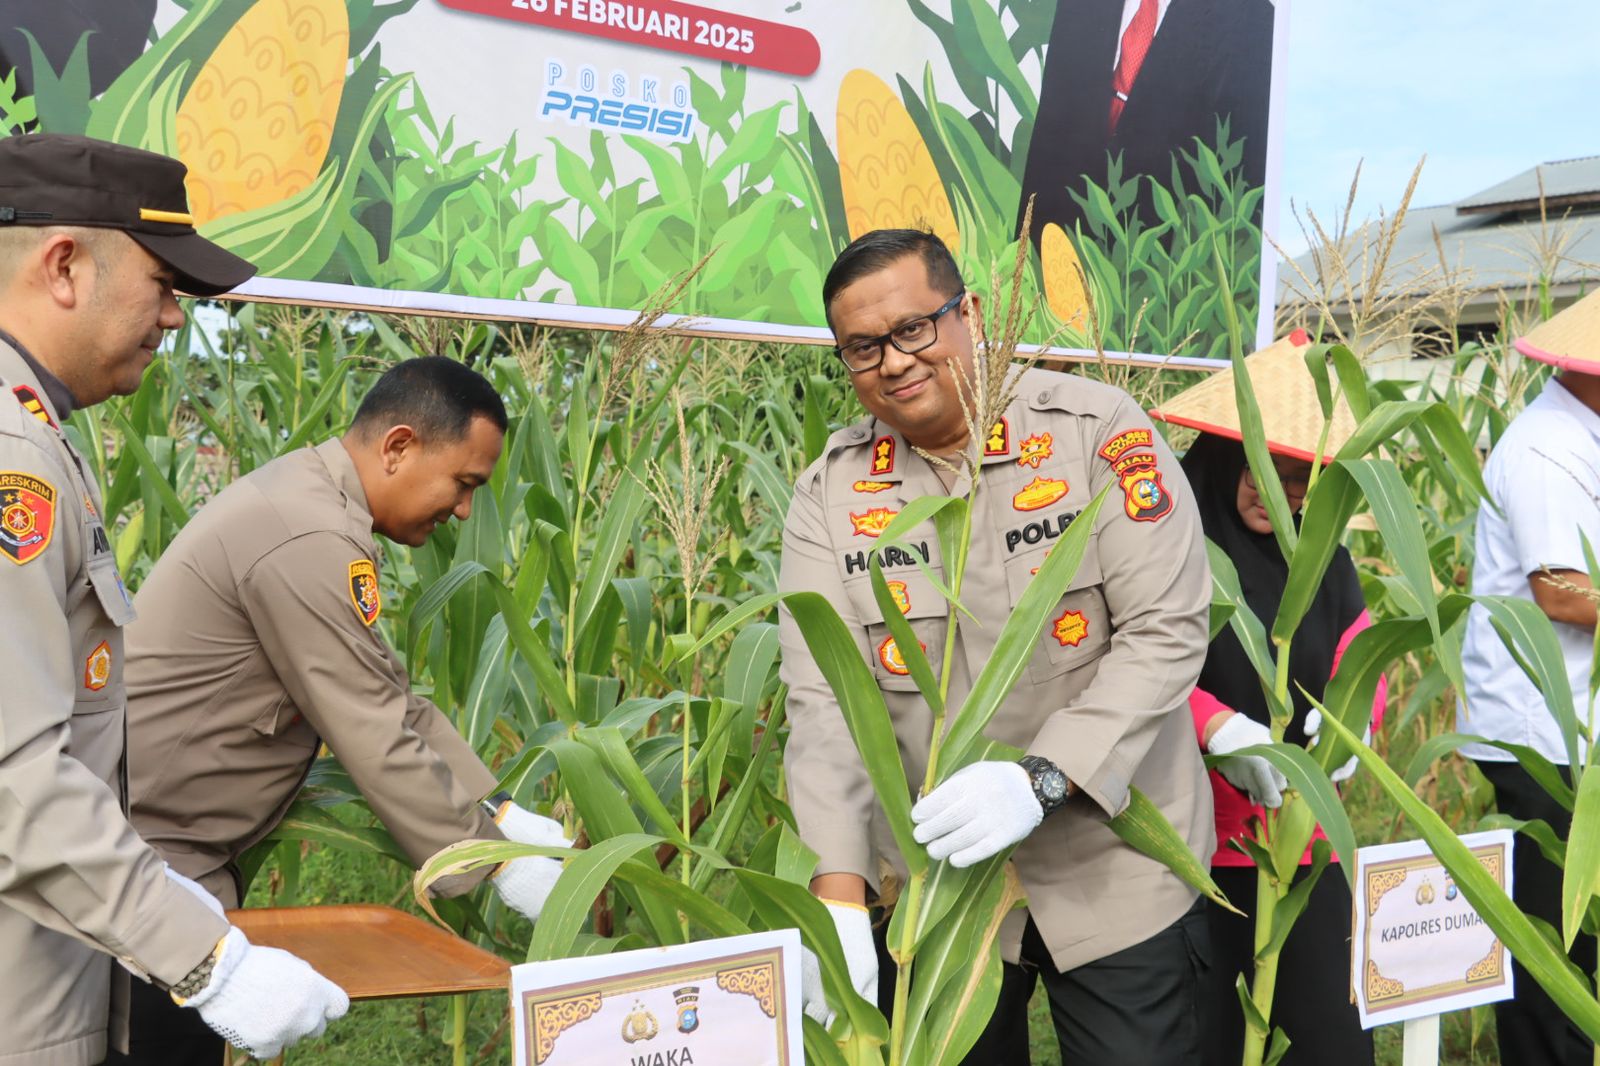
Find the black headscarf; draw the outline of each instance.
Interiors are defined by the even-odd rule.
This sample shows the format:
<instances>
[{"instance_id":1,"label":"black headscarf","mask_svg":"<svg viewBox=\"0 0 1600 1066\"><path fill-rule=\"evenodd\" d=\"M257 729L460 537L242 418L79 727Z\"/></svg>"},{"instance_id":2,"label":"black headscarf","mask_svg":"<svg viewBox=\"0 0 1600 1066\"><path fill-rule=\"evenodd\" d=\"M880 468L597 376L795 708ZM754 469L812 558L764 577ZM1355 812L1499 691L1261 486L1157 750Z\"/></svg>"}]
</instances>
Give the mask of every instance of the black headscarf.
<instances>
[{"instance_id":1,"label":"black headscarf","mask_svg":"<svg viewBox=\"0 0 1600 1066\"><path fill-rule=\"evenodd\" d=\"M1237 508L1238 483L1246 461L1240 442L1202 432L1181 462L1200 511L1205 535L1222 549L1235 566L1245 600L1270 635L1286 582L1288 568L1274 535L1254 533L1245 526ZM1290 693L1295 713L1284 740L1304 744L1303 722L1310 704L1300 690L1301 686L1320 700L1332 671L1337 643L1365 606L1356 570L1347 549L1338 546L1316 595L1290 646ZM1270 721L1266 700L1256 672L1231 626L1225 626L1211 643L1197 685L1226 705L1265 725Z\"/></svg>"}]
</instances>

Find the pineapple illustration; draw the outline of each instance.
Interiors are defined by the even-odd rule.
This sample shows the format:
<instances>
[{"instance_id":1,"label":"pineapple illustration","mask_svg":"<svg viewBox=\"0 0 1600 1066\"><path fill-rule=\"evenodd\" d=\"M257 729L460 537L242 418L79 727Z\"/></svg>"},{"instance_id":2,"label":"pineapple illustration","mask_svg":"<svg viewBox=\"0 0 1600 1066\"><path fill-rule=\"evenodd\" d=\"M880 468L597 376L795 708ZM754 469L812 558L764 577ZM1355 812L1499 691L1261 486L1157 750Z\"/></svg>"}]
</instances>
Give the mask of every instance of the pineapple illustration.
<instances>
[{"instance_id":1,"label":"pineapple illustration","mask_svg":"<svg viewBox=\"0 0 1600 1066\"><path fill-rule=\"evenodd\" d=\"M316 178L326 159L344 85L349 45L349 23L345 0L257 0L218 44L185 96L176 118L178 154L188 167L187 189L196 225L282 201L308 187Z\"/></svg>"},{"instance_id":2,"label":"pineapple illustration","mask_svg":"<svg viewBox=\"0 0 1600 1066\"><path fill-rule=\"evenodd\" d=\"M851 239L876 228L927 227L953 250L957 250L959 237L953 212L932 158L909 112L884 82L867 70L855 69L846 74L840 88L837 117L840 178Z\"/></svg>"},{"instance_id":3,"label":"pineapple illustration","mask_svg":"<svg viewBox=\"0 0 1600 1066\"><path fill-rule=\"evenodd\" d=\"M1066 328L1084 333L1089 330L1088 305L1080 260L1068 236L1060 226L1052 222L1043 227L1040 242L1040 253L1046 302L1051 311Z\"/></svg>"}]
</instances>

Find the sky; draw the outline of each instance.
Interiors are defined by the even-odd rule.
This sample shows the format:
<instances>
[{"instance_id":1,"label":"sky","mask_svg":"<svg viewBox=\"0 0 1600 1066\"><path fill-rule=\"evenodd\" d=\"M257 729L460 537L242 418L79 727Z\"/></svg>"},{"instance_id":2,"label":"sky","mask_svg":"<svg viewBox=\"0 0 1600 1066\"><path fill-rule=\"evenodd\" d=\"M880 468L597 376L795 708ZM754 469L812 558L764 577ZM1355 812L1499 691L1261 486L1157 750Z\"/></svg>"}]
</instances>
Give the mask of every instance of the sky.
<instances>
[{"instance_id":1,"label":"sky","mask_svg":"<svg viewBox=\"0 0 1600 1066\"><path fill-rule=\"evenodd\" d=\"M1541 162L1600 154L1600 5L1588 0L1437 0L1428 3L1367 0L1291 0L1282 143L1283 189L1278 230L1284 248L1294 254L1307 246L1289 212L1290 201L1311 207L1327 225L1341 212L1358 162L1363 162L1354 217L1375 216L1380 207L1392 213L1419 158L1427 156L1412 206L1451 203Z\"/></svg>"}]
</instances>

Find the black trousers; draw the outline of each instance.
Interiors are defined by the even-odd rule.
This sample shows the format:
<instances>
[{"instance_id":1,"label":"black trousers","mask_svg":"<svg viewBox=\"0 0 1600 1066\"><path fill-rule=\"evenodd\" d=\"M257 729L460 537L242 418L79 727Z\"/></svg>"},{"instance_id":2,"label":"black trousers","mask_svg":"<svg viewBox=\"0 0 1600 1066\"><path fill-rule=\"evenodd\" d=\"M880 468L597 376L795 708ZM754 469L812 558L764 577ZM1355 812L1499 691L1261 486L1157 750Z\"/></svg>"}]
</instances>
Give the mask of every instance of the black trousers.
<instances>
[{"instance_id":1,"label":"black trousers","mask_svg":"<svg viewBox=\"0 0 1600 1066\"><path fill-rule=\"evenodd\" d=\"M1502 1063L1538 1063L1542 1066L1592 1066L1594 1045L1567 1017L1520 965L1513 961L1516 998L1495 1004L1496 1026ZM1545 820L1562 840L1569 836L1571 816L1516 763L1479 761L1475 764L1494 787L1498 811L1521 820ZM1561 924L1562 869L1545 859L1538 847L1525 837L1518 840L1513 855L1513 889L1516 902L1524 912L1544 919L1559 931ZM1587 976L1596 971L1596 942L1594 937L1579 935L1569 956Z\"/></svg>"},{"instance_id":2,"label":"black trousers","mask_svg":"<svg viewBox=\"0 0 1600 1066\"><path fill-rule=\"evenodd\" d=\"M222 1066L226 1049L225 1041L208 1027L195 1009L179 1007L168 994L145 982L133 979L130 998L130 1053L126 1055L111 1050L103 1066Z\"/></svg>"},{"instance_id":3,"label":"black trousers","mask_svg":"<svg viewBox=\"0 0 1600 1066\"><path fill-rule=\"evenodd\" d=\"M1339 866L1331 863L1314 886L1307 907L1293 927L1281 953L1270 1024L1282 1028L1291 1041L1283 1066L1371 1066L1374 1059L1373 1035L1360 1027L1358 1009L1350 1002L1350 944L1352 908L1351 892ZM1239 1066L1245 1035L1244 1016L1235 986L1240 975L1253 980L1257 870L1253 867L1212 867L1211 874L1224 894L1251 917L1242 917L1208 903L1208 913L1215 964L1205 993L1205 1066Z\"/></svg>"},{"instance_id":4,"label":"black trousers","mask_svg":"<svg viewBox=\"0 0 1600 1066\"><path fill-rule=\"evenodd\" d=\"M1056 969L1031 917L1024 933L1019 964L1003 963L1002 985L995 1010L976 1044L963 1060L963 1066L1030 1066L1028 1008L1037 980L1044 981L1063 1062L1079 1066L1198 1066L1201 1061L1200 994L1210 966L1209 935L1203 899L1170 926L1145 941L1062 974ZM892 1011L895 970L880 929L878 942L880 963L879 1003L886 1016Z\"/></svg>"}]
</instances>

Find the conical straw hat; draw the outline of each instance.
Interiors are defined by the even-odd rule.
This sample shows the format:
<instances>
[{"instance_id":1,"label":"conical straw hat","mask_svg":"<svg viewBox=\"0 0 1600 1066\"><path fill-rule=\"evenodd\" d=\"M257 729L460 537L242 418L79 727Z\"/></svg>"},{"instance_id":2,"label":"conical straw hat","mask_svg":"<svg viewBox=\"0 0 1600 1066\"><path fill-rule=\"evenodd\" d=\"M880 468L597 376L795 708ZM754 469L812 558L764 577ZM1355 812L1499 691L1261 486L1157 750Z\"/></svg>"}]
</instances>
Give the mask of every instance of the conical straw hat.
<instances>
[{"instance_id":1,"label":"conical straw hat","mask_svg":"<svg viewBox=\"0 0 1600 1066\"><path fill-rule=\"evenodd\" d=\"M1600 290L1578 301L1531 330L1527 335L1515 341L1514 347L1525 356L1566 370L1600 376Z\"/></svg>"},{"instance_id":2,"label":"conical straw hat","mask_svg":"<svg viewBox=\"0 0 1600 1066\"><path fill-rule=\"evenodd\" d=\"M1245 361L1260 411L1270 452L1314 462L1324 420L1313 377L1303 361L1309 338L1303 330L1298 331L1247 357ZM1219 372L1175 396L1150 413L1151 418L1238 440L1242 439L1241 422L1235 397L1234 374L1231 368ZM1323 459L1327 463L1352 434L1357 424L1334 380L1330 380L1336 399Z\"/></svg>"}]
</instances>

